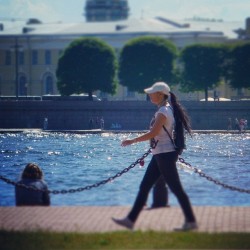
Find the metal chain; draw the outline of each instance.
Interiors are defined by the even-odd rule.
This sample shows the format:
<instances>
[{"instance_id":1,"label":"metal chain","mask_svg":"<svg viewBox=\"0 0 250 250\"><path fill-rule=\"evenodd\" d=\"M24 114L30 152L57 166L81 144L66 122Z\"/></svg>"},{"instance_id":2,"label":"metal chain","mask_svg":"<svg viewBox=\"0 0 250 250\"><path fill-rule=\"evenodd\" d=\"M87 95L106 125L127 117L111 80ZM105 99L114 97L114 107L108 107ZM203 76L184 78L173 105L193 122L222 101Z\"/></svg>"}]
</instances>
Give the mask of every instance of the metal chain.
<instances>
[{"instance_id":1,"label":"metal chain","mask_svg":"<svg viewBox=\"0 0 250 250\"><path fill-rule=\"evenodd\" d=\"M138 164L144 165L144 160L151 152L151 147L147 152L143 154L143 156L133 163L128 167L119 172L113 176L107 179L94 184L83 187L77 188L78 189L60 190L41 190L31 186L27 186L10 180L0 175L0 180L2 180L7 183L18 187L27 188L25 189L41 192L46 192L54 194L64 194L71 193L80 192L94 188L98 187L112 181L117 178L126 173L136 166ZM225 184L207 175L199 169L195 167L193 167L190 163L186 162L183 158L179 158L179 162L186 165L187 167L196 173L200 175L200 177L206 178L207 180L212 182L215 184L231 190L250 194L250 190L239 188Z\"/></svg>"},{"instance_id":2,"label":"metal chain","mask_svg":"<svg viewBox=\"0 0 250 250\"><path fill-rule=\"evenodd\" d=\"M179 158L179 161L187 166L188 166L188 168L192 170L196 173L200 175L201 177L205 178L209 181L213 182L215 184L231 190L234 191L243 192L241 193L246 193L250 194L250 190L245 189L241 188L239 188L225 184L219 181L214 179L203 172L199 169L186 162L183 158Z\"/></svg>"},{"instance_id":3,"label":"metal chain","mask_svg":"<svg viewBox=\"0 0 250 250\"><path fill-rule=\"evenodd\" d=\"M55 194L64 194L71 193L80 192L94 188L98 187L112 181L117 178L126 173L133 168L138 164L144 165L144 160L151 152L151 147L147 152L143 154L143 156L133 163L128 167L119 172L113 176L107 179L94 184L83 187L77 188L78 189L60 190L42 190L35 187L29 186L12 181L0 175L0 180L2 180L7 183L19 187L25 188L29 190L40 192L45 192Z\"/></svg>"}]
</instances>

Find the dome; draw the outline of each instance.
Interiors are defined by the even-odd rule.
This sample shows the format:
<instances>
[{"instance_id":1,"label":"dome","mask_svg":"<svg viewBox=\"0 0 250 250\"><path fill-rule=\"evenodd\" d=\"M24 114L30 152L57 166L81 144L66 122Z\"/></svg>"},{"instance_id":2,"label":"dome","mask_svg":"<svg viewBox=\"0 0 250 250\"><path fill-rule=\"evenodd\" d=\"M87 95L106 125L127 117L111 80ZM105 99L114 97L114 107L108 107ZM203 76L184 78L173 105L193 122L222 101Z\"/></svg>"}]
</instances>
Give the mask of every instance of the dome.
<instances>
[{"instance_id":1,"label":"dome","mask_svg":"<svg viewBox=\"0 0 250 250\"><path fill-rule=\"evenodd\" d=\"M89 22L98 22L111 21L124 20L128 18L129 14L129 9L127 0L87 0L86 2L85 9L85 13L86 21Z\"/></svg>"}]
</instances>

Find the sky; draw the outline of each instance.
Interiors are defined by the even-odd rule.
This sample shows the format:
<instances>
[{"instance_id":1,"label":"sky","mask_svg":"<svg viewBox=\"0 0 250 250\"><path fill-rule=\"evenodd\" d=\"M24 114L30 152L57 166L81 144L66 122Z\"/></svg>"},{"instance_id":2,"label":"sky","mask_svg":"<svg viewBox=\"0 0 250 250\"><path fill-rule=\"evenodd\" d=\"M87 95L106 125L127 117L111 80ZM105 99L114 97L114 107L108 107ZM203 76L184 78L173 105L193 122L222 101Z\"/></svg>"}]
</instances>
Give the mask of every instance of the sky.
<instances>
[{"instance_id":1,"label":"sky","mask_svg":"<svg viewBox=\"0 0 250 250\"><path fill-rule=\"evenodd\" d=\"M130 8L130 18L148 18L158 16L162 16L170 19L181 20L189 18L198 17L213 19L222 19L225 21L245 21L246 17L250 17L250 0L127 0ZM84 13L85 0L0 0L0 21L16 18L20 19L37 18L44 22L85 22Z\"/></svg>"}]
</instances>

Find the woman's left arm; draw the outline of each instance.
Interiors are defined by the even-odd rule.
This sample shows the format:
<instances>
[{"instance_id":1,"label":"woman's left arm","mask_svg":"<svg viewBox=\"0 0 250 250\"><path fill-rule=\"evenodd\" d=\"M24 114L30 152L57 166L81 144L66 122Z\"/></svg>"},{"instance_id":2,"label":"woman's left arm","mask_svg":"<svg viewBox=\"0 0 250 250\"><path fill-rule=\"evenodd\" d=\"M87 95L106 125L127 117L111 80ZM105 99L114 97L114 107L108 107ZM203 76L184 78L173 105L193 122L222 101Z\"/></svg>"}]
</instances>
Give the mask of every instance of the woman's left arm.
<instances>
[{"instance_id":1,"label":"woman's left arm","mask_svg":"<svg viewBox=\"0 0 250 250\"><path fill-rule=\"evenodd\" d=\"M127 146L132 144L135 143L149 140L153 138L157 135L158 135L162 127L165 124L167 117L160 113L158 113L156 117L155 122L152 128L149 132L146 133L141 136L137 137L133 139L130 139L122 141L121 145L123 146Z\"/></svg>"}]
</instances>

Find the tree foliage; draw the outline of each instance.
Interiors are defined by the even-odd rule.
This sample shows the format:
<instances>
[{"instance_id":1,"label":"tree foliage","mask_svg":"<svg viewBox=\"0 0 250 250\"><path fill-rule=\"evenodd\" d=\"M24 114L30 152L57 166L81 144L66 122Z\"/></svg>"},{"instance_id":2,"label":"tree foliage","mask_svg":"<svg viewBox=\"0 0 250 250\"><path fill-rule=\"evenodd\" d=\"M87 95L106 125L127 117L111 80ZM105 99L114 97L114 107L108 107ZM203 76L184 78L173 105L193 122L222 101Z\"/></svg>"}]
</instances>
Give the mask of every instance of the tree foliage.
<instances>
[{"instance_id":1,"label":"tree foliage","mask_svg":"<svg viewBox=\"0 0 250 250\"><path fill-rule=\"evenodd\" d=\"M181 85L183 90L191 92L194 91L205 91L205 97L207 101L208 95L208 89L216 87L219 83L222 75L223 66L224 62L225 49L222 45L200 44L196 44L184 48L181 54L181 60L183 63L182 80Z\"/></svg>"},{"instance_id":2,"label":"tree foliage","mask_svg":"<svg viewBox=\"0 0 250 250\"><path fill-rule=\"evenodd\" d=\"M75 94L88 93L91 98L93 91L100 90L107 93L114 94L117 86L116 76L117 72L117 61L114 49L101 40L96 38L81 38L73 41L64 51L58 62L58 67L56 72L57 78L57 83L59 91L62 95L68 96L75 93Z\"/></svg>"},{"instance_id":3,"label":"tree foliage","mask_svg":"<svg viewBox=\"0 0 250 250\"><path fill-rule=\"evenodd\" d=\"M119 60L119 78L120 82L123 86L127 86L129 91L137 91L142 93L144 88L148 87L150 85L154 82L159 81L163 81L170 82L173 76L174 60L176 56L177 52L175 45L169 41L163 38L151 37L141 37L139 38L135 38L126 43L122 49Z\"/></svg>"},{"instance_id":4,"label":"tree foliage","mask_svg":"<svg viewBox=\"0 0 250 250\"><path fill-rule=\"evenodd\" d=\"M249 75L250 67L250 43L248 42L249 43L237 44L232 46L229 51L228 58L228 62L226 65L226 78L231 86L231 87L235 89L246 88L250 89L250 73Z\"/></svg>"}]
</instances>

